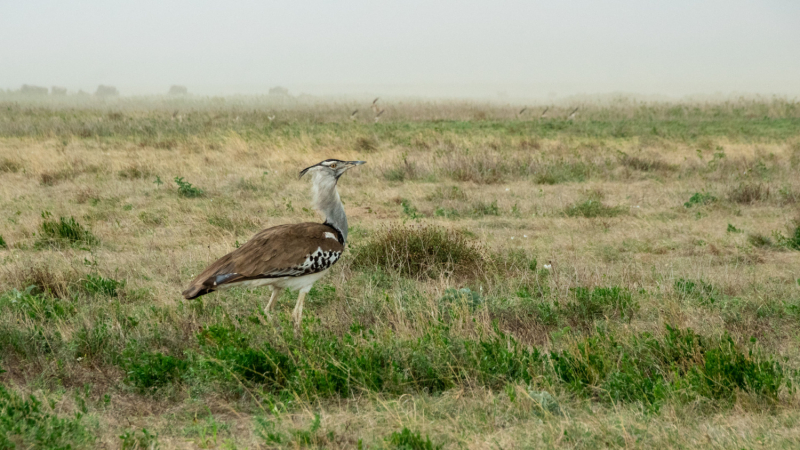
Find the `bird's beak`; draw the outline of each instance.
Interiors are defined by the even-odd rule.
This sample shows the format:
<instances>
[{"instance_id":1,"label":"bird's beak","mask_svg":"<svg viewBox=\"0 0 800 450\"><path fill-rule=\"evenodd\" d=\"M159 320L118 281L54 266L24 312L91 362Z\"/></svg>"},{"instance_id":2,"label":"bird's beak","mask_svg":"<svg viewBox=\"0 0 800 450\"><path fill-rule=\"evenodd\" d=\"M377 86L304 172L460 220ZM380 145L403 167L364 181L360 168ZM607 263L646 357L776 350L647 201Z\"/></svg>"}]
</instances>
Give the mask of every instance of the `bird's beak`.
<instances>
[{"instance_id":1,"label":"bird's beak","mask_svg":"<svg viewBox=\"0 0 800 450\"><path fill-rule=\"evenodd\" d=\"M347 162L348 166L352 167L355 166L362 165L366 163L366 161L351 161Z\"/></svg>"}]
</instances>

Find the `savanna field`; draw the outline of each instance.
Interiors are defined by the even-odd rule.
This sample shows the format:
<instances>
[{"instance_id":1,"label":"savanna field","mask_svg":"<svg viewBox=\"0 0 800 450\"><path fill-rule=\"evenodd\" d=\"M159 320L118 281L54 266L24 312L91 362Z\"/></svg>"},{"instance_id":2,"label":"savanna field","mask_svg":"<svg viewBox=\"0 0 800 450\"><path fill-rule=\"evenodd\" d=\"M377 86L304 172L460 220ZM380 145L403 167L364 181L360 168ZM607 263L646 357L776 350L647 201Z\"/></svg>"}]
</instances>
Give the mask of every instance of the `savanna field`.
<instances>
[{"instance_id":1,"label":"savanna field","mask_svg":"<svg viewBox=\"0 0 800 450\"><path fill-rule=\"evenodd\" d=\"M776 99L702 103L640 103L628 100L572 105L528 107L450 102L383 102L378 120L368 104L293 102L241 98L37 99L2 93L0 107L0 448L203 448L480 449L713 448L726 449L797 448L800 444L800 187L800 103ZM268 226L322 219L310 209L309 179L298 179L299 170L328 158L368 161L338 181L350 225L347 252L307 296L301 333L295 336L290 315L298 293L284 292L270 319L262 314L270 290L231 289L187 301L179 293L206 266Z\"/></svg>"}]
</instances>

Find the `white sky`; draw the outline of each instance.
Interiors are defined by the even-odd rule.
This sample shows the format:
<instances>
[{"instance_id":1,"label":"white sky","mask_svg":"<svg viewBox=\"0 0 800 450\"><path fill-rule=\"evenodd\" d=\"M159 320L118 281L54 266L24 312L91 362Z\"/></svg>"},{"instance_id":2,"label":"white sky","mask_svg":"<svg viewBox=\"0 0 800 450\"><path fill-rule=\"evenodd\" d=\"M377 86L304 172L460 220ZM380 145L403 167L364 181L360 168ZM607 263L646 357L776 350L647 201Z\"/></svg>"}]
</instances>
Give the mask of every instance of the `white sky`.
<instances>
[{"instance_id":1,"label":"white sky","mask_svg":"<svg viewBox=\"0 0 800 450\"><path fill-rule=\"evenodd\" d=\"M800 0L550 1L283 1L189 1L145 0L132 1L0 0L0 88L17 89L23 83L93 91L99 83L116 85L123 94L165 93L171 83L186 85L193 94L264 93L273 85L287 86L292 93L335 94L369 93L458 96L494 96L503 91L510 97L540 97L619 92L654 95L758 93L800 96Z\"/></svg>"}]
</instances>

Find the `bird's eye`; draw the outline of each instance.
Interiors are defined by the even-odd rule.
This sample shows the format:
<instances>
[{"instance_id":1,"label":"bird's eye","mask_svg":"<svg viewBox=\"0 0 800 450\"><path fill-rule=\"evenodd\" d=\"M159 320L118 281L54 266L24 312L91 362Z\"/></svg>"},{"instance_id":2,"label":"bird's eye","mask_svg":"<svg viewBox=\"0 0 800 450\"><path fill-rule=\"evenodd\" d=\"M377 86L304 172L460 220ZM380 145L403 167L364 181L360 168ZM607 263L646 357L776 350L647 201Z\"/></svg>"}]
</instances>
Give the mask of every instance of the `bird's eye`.
<instances>
[{"instance_id":1,"label":"bird's eye","mask_svg":"<svg viewBox=\"0 0 800 450\"><path fill-rule=\"evenodd\" d=\"M330 165L330 167L335 169L337 166L337 165L338 164L334 163Z\"/></svg>"}]
</instances>

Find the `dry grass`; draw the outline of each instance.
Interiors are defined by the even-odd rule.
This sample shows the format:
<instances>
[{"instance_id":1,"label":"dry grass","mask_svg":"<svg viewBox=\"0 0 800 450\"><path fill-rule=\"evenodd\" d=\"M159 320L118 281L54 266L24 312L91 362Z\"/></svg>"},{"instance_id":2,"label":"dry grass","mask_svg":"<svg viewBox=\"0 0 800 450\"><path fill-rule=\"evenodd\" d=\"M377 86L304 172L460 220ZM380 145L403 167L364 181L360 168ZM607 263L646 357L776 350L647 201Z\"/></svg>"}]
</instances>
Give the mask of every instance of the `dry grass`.
<instances>
[{"instance_id":1,"label":"dry grass","mask_svg":"<svg viewBox=\"0 0 800 450\"><path fill-rule=\"evenodd\" d=\"M372 449L386 445L386 436L406 426L449 448L716 448L791 447L800 437L797 394L783 387L775 401L742 392L730 404L702 399L686 403L671 399L656 413L637 403L611 404L543 379L491 389L470 378L435 395L411 389L401 396L359 388L353 395L325 397L306 392L280 393L256 383L225 383L191 378L161 386L155 395L139 393L127 380L124 354L157 353L178 359L207 358L197 340L198 331L216 326L240 330L255 345L285 346L294 293L279 298L275 323L260 316L267 292L236 290L204 296L200 302L183 302L179 292L204 266L248 239L258 229L285 223L320 220L308 207L308 181L297 179L298 170L325 158L364 159L369 163L347 173L338 184L351 227L349 249L341 263L308 295L306 329L344 339L352 331L354 343L429 342L445 328L451 340L493 336L495 326L525 347L559 352L602 332L627 340L647 332L662 338L666 325L692 329L703 336L720 337L728 333L739 346L757 337L757 350L783 359L788 368L798 369L797 325L800 318L800 252L777 244L798 213L795 197L800 190L797 131L788 136L731 120L730 130L753 129L753 134L720 134L693 124L714 123L716 113L796 121L791 108L770 103L741 105L697 105L584 107L574 122L515 118L519 109L470 104L389 106L379 125L362 117L352 123L342 105L308 105L283 111L259 104L210 104L195 108L164 108L131 100L108 111L94 104L76 108L76 119L45 135L29 135L26 123L50 123L45 111L16 109L15 121L0 122L0 232L10 248L0 248L0 296L33 285L72 308L37 298L35 305L50 315L34 316L4 300L0 323L2 382L10 387L54 400L55 413L66 417L82 410L100 425L93 431L106 448L119 448L121 433L145 429L158 433L161 448L357 447L359 439ZM73 217L97 238L96 246L38 246L43 210L55 217ZM581 303L581 293L614 287L623 288L636 308L622 309ZM127 282L118 297L87 293L82 280L93 273ZM556 397L566 416L540 415L529 392L546 389ZM416 253L405 245L418 234L411 230L436 230L435 252ZM172 180L180 176L206 191L204 197L183 198ZM159 125L146 138L126 132L146 120ZM719 200L683 206L696 193L709 193ZM471 295L453 300L452 292L466 287ZM449 245L456 241L466 259L458 259ZM689 133L668 127L685 119ZM552 108L548 114L568 113L568 106ZM701 288L687 290L686 279ZM267 433L282 437L270 444Z\"/></svg>"}]
</instances>

